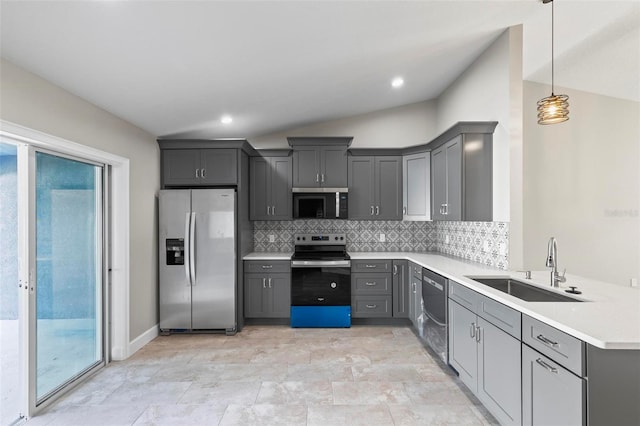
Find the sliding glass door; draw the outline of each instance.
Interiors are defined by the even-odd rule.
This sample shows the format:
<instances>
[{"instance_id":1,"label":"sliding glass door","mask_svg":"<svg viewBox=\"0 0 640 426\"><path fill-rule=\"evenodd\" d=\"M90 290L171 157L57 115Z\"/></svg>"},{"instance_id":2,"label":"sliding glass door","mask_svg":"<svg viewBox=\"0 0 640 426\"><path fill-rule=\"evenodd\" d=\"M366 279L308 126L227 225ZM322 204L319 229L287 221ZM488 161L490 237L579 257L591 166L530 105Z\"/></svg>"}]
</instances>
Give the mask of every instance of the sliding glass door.
<instances>
[{"instance_id":1,"label":"sliding glass door","mask_svg":"<svg viewBox=\"0 0 640 426\"><path fill-rule=\"evenodd\" d=\"M103 363L103 190L103 167L86 162L54 154L37 151L35 155L35 296L34 312L30 316L35 326L35 400L36 406L52 396L55 392L93 368Z\"/></svg>"}]
</instances>

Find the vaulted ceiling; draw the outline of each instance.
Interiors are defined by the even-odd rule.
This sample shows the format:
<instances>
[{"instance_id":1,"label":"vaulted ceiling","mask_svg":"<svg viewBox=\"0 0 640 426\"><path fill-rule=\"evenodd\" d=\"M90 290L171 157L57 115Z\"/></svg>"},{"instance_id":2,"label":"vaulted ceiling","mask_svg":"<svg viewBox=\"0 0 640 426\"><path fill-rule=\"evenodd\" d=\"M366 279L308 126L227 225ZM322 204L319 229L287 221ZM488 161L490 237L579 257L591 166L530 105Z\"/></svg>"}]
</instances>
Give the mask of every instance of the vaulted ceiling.
<instances>
[{"instance_id":1,"label":"vaulted ceiling","mask_svg":"<svg viewBox=\"0 0 640 426\"><path fill-rule=\"evenodd\" d=\"M551 6L536 0L491 1L226 1L52 1L1 1L1 56L157 136L182 135L197 137L251 137L298 126L436 98L503 30L512 25L524 24L524 79L550 83ZM640 101L640 1L620 1L556 0L556 85ZM406 85L394 90L389 83L394 76L403 76ZM224 126L219 119L228 113L234 121Z\"/></svg>"}]
</instances>

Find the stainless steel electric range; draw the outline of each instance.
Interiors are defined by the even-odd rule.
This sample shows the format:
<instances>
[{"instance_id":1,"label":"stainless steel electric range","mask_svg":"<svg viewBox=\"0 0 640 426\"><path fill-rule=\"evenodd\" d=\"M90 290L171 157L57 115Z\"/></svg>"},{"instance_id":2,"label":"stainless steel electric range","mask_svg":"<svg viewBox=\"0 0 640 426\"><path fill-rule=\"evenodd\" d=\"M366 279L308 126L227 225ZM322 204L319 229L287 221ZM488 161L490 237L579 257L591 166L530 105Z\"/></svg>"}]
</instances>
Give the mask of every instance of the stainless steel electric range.
<instances>
[{"instance_id":1,"label":"stainless steel electric range","mask_svg":"<svg viewBox=\"0 0 640 426\"><path fill-rule=\"evenodd\" d=\"M350 271L351 265L350 258L346 251L346 234L295 234L294 239L295 250L291 260L291 327L351 327L351 288Z\"/></svg>"}]
</instances>

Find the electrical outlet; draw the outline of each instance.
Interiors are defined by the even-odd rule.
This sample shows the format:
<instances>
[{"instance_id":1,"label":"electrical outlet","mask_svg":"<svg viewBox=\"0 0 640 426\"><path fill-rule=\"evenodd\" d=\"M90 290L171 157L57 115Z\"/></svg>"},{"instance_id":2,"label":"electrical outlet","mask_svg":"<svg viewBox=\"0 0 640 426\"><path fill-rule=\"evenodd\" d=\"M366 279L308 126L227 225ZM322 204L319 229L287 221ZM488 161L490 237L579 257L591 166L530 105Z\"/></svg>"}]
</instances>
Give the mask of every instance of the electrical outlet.
<instances>
[{"instance_id":1,"label":"electrical outlet","mask_svg":"<svg viewBox=\"0 0 640 426\"><path fill-rule=\"evenodd\" d=\"M485 252L489 252L490 248L489 246L489 242L488 240L484 240L483 245L483 251Z\"/></svg>"},{"instance_id":2,"label":"electrical outlet","mask_svg":"<svg viewBox=\"0 0 640 426\"><path fill-rule=\"evenodd\" d=\"M275 236L274 234L270 234L268 235L269 241L270 243L274 243L275 241Z\"/></svg>"},{"instance_id":3,"label":"electrical outlet","mask_svg":"<svg viewBox=\"0 0 640 426\"><path fill-rule=\"evenodd\" d=\"M381 242L385 242L386 240L386 235L382 233L380 233L379 236L379 241Z\"/></svg>"},{"instance_id":4,"label":"electrical outlet","mask_svg":"<svg viewBox=\"0 0 640 426\"><path fill-rule=\"evenodd\" d=\"M631 278L630 281L630 286L633 287L638 287L638 279L636 278Z\"/></svg>"},{"instance_id":5,"label":"electrical outlet","mask_svg":"<svg viewBox=\"0 0 640 426\"><path fill-rule=\"evenodd\" d=\"M450 243L450 237L451 236L447 235L445 237L445 243L448 244Z\"/></svg>"}]
</instances>

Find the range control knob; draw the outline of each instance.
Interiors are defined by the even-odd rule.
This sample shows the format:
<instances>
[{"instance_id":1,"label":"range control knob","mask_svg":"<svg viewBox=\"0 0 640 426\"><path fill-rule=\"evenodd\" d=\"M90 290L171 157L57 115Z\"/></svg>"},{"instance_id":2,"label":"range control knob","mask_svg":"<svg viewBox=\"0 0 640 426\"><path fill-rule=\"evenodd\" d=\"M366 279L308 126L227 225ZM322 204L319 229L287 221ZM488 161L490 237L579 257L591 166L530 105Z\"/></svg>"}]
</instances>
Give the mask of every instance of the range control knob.
<instances>
[{"instance_id":1,"label":"range control knob","mask_svg":"<svg viewBox=\"0 0 640 426\"><path fill-rule=\"evenodd\" d=\"M330 285L332 289L335 289L337 286L338 285L334 282L333 281Z\"/></svg>"},{"instance_id":2,"label":"range control knob","mask_svg":"<svg viewBox=\"0 0 640 426\"><path fill-rule=\"evenodd\" d=\"M341 235L340 240L344 240L344 237L342 236Z\"/></svg>"},{"instance_id":3,"label":"range control knob","mask_svg":"<svg viewBox=\"0 0 640 426\"><path fill-rule=\"evenodd\" d=\"M338 240L338 236L335 236L335 240Z\"/></svg>"}]
</instances>

